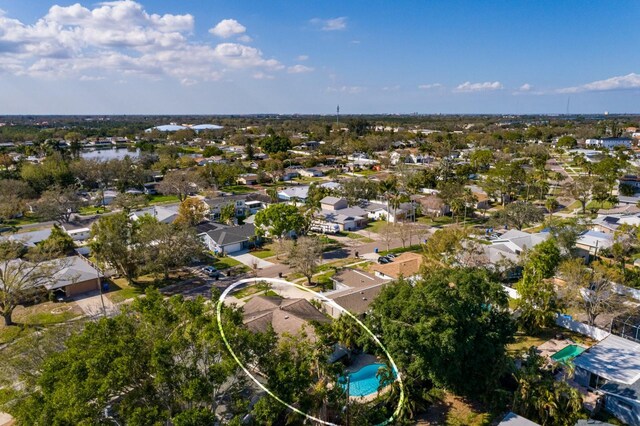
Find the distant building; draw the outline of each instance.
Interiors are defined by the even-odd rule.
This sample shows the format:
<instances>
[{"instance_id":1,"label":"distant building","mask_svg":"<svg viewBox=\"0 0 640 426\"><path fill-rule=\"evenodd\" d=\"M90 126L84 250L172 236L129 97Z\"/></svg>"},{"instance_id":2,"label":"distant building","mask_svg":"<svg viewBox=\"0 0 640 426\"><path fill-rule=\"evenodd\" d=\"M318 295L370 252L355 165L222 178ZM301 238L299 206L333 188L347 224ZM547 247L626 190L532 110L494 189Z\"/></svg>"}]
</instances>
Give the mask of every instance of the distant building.
<instances>
[{"instance_id":1,"label":"distant building","mask_svg":"<svg viewBox=\"0 0 640 426\"><path fill-rule=\"evenodd\" d=\"M590 139L586 139L585 144L586 146L595 147L605 148L609 149L614 148L619 146L623 146L629 148L632 146L633 139L625 137L612 137L610 138Z\"/></svg>"}]
</instances>

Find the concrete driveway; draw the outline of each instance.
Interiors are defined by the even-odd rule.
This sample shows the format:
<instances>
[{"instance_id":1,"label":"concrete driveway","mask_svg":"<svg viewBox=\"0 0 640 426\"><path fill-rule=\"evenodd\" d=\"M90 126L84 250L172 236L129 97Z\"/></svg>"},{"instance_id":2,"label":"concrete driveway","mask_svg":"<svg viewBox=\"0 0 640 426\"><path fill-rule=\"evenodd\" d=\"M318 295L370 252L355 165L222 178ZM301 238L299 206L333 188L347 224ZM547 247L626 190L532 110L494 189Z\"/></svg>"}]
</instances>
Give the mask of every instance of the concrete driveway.
<instances>
[{"instance_id":1,"label":"concrete driveway","mask_svg":"<svg viewBox=\"0 0 640 426\"><path fill-rule=\"evenodd\" d=\"M117 306L113 304L109 298L105 295L101 297L99 292L95 291L84 295L78 296L73 299L86 315L91 316L99 316L103 314L103 308L102 301L104 301L104 307L107 315L112 316L118 312Z\"/></svg>"},{"instance_id":2,"label":"concrete driveway","mask_svg":"<svg viewBox=\"0 0 640 426\"><path fill-rule=\"evenodd\" d=\"M258 269L263 269L268 268L274 265L274 264L265 260L259 258L247 252L241 252L232 255L228 255L229 257L238 261L252 269L253 269L255 264Z\"/></svg>"}]
</instances>

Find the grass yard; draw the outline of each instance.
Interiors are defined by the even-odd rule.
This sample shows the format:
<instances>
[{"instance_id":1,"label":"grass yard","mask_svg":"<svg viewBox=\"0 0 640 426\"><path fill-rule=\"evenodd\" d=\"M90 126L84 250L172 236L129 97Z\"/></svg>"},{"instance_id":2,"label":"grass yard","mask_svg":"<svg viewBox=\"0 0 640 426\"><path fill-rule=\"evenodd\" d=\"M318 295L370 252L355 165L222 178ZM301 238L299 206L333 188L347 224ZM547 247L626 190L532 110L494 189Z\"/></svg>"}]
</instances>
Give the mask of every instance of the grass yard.
<instances>
[{"instance_id":1,"label":"grass yard","mask_svg":"<svg viewBox=\"0 0 640 426\"><path fill-rule=\"evenodd\" d=\"M13 319L15 323L22 325L39 326L43 326L61 323L80 316L84 313L75 303L63 303L46 302L26 307L22 306L18 306L13 313Z\"/></svg>"},{"instance_id":2,"label":"grass yard","mask_svg":"<svg viewBox=\"0 0 640 426\"><path fill-rule=\"evenodd\" d=\"M174 195L163 195L157 194L155 195L148 195L147 197L149 201L150 204L171 203L179 202L180 201L178 196Z\"/></svg>"},{"instance_id":3,"label":"grass yard","mask_svg":"<svg viewBox=\"0 0 640 426\"><path fill-rule=\"evenodd\" d=\"M145 292L139 287L133 287L128 284L124 278L119 278L117 279L112 279L109 287L113 290L106 293L106 297L110 299L112 303L117 304L136 297Z\"/></svg>"},{"instance_id":4,"label":"grass yard","mask_svg":"<svg viewBox=\"0 0 640 426\"><path fill-rule=\"evenodd\" d=\"M419 245L413 245L405 247L400 247L388 250L389 251L380 251L379 254L383 256L390 253L397 254L399 254L407 252L417 252L421 253L422 251L422 245L418 244Z\"/></svg>"},{"instance_id":5,"label":"grass yard","mask_svg":"<svg viewBox=\"0 0 640 426\"><path fill-rule=\"evenodd\" d=\"M386 225L387 225L387 222L382 220L378 220L378 221L369 222L366 227L365 229L368 231L376 233L380 233L381 229Z\"/></svg>"},{"instance_id":6,"label":"grass yard","mask_svg":"<svg viewBox=\"0 0 640 426\"><path fill-rule=\"evenodd\" d=\"M250 186L242 185L232 185L230 186L226 186L221 188L221 191L228 192L232 192L235 194L244 194L256 192L258 190Z\"/></svg>"},{"instance_id":7,"label":"grass yard","mask_svg":"<svg viewBox=\"0 0 640 426\"><path fill-rule=\"evenodd\" d=\"M562 209L561 212L566 213L571 213L576 209L581 208L581 204L580 202L576 200L571 204Z\"/></svg>"},{"instance_id":8,"label":"grass yard","mask_svg":"<svg viewBox=\"0 0 640 426\"><path fill-rule=\"evenodd\" d=\"M417 425L432 425L436 424L450 426L481 426L490 425L492 421L492 415L486 411L480 404L472 402L445 391L433 390L429 392L433 394L440 392L443 394L433 398L432 404L427 412L418 418Z\"/></svg>"},{"instance_id":9,"label":"grass yard","mask_svg":"<svg viewBox=\"0 0 640 426\"><path fill-rule=\"evenodd\" d=\"M578 333L573 332L567 329L559 327L551 327L542 330L542 331L534 335L528 335L520 331L515 334L515 342L507 346L508 352L513 355L524 352L532 346L538 346L547 341L554 338L557 334L561 334L579 344L590 346L596 343L588 337Z\"/></svg>"},{"instance_id":10,"label":"grass yard","mask_svg":"<svg viewBox=\"0 0 640 426\"><path fill-rule=\"evenodd\" d=\"M261 259L264 259L275 256L276 254L273 250L267 249L261 249L263 250L251 251L250 254L255 256Z\"/></svg>"},{"instance_id":11,"label":"grass yard","mask_svg":"<svg viewBox=\"0 0 640 426\"><path fill-rule=\"evenodd\" d=\"M87 207L82 207L79 211L80 216L81 215L91 215L101 213L105 213L109 211L109 209L101 206L95 207L97 206L85 206Z\"/></svg>"},{"instance_id":12,"label":"grass yard","mask_svg":"<svg viewBox=\"0 0 640 426\"><path fill-rule=\"evenodd\" d=\"M216 258L213 263L213 266L217 268L218 270L222 270L237 266L242 265L242 263L230 257L226 256L224 257Z\"/></svg>"},{"instance_id":13,"label":"grass yard","mask_svg":"<svg viewBox=\"0 0 640 426\"><path fill-rule=\"evenodd\" d=\"M610 209L614 207L614 204L608 201L600 202L595 201L591 201L586 206L587 210L596 209Z\"/></svg>"}]
</instances>

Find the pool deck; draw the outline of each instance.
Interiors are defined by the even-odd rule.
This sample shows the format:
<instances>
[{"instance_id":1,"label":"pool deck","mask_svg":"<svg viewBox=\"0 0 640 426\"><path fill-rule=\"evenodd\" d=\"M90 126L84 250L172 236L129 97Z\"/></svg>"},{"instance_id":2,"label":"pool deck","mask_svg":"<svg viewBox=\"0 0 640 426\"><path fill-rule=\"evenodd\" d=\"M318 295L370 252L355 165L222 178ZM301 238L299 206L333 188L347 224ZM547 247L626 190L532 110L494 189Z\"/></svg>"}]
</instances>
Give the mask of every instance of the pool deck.
<instances>
[{"instance_id":1,"label":"pool deck","mask_svg":"<svg viewBox=\"0 0 640 426\"><path fill-rule=\"evenodd\" d=\"M569 339L551 339L537 347L538 353L546 359L550 361L552 360L550 357L559 351L571 345L576 345L584 348L584 345L579 345Z\"/></svg>"}]
</instances>

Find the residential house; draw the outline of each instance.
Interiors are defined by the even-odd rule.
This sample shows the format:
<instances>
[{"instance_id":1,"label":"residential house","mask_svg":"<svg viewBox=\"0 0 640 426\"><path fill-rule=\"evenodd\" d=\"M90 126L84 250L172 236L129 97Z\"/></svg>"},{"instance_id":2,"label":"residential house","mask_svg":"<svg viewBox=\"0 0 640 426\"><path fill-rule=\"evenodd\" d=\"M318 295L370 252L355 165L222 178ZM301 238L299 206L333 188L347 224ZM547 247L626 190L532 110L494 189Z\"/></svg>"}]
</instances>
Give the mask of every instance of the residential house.
<instances>
[{"instance_id":1,"label":"residential house","mask_svg":"<svg viewBox=\"0 0 640 426\"><path fill-rule=\"evenodd\" d=\"M592 223L592 230L613 235L620 225L625 224L632 226L636 226L640 225L640 214L609 214L605 215L599 215Z\"/></svg>"},{"instance_id":2,"label":"residential house","mask_svg":"<svg viewBox=\"0 0 640 426\"><path fill-rule=\"evenodd\" d=\"M409 279L410 281L414 281L419 278L419 273L423 263L424 259L421 254L408 252L406 253L402 253L391 262L386 264L376 264L371 267L377 277L388 280L395 280L401 278Z\"/></svg>"},{"instance_id":3,"label":"residential house","mask_svg":"<svg viewBox=\"0 0 640 426\"><path fill-rule=\"evenodd\" d=\"M599 251L603 249L609 249L613 244L613 234L609 233L605 233L591 230L581 234L576 241L576 248L579 256L584 258L588 261L592 256L596 256Z\"/></svg>"},{"instance_id":4,"label":"residential house","mask_svg":"<svg viewBox=\"0 0 640 426\"><path fill-rule=\"evenodd\" d=\"M313 168L309 168L305 169L301 169L299 172L300 176L307 177L320 177L324 176L324 173L320 170Z\"/></svg>"},{"instance_id":5,"label":"residential house","mask_svg":"<svg viewBox=\"0 0 640 426\"><path fill-rule=\"evenodd\" d=\"M624 422L630 425L640 425L640 344L615 335L610 335L574 359L575 371L574 381L580 385L604 395L604 408Z\"/></svg>"},{"instance_id":6,"label":"residential house","mask_svg":"<svg viewBox=\"0 0 640 426\"><path fill-rule=\"evenodd\" d=\"M19 242L28 247L35 247L39 244L47 239L51 234L52 230L50 227L45 229L21 233L18 233L0 237L0 240L9 241Z\"/></svg>"},{"instance_id":7,"label":"residential house","mask_svg":"<svg viewBox=\"0 0 640 426\"><path fill-rule=\"evenodd\" d=\"M95 220L77 220L67 223L66 223L61 226L64 231L75 241L81 242L88 241L91 235L91 226Z\"/></svg>"},{"instance_id":8,"label":"residential house","mask_svg":"<svg viewBox=\"0 0 640 426\"><path fill-rule=\"evenodd\" d=\"M304 333L311 342L318 340L311 322L326 323L331 321L313 306L308 300L301 298L288 299L287 298L262 296L254 296L243 307L243 322L252 332L265 332L272 328L279 337L285 334L296 336Z\"/></svg>"},{"instance_id":9,"label":"residential house","mask_svg":"<svg viewBox=\"0 0 640 426\"><path fill-rule=\"evenodd\" d=\"M231 204L235 204L236 216L237 218L246 217L254 213L261 208L264 208L271 202L269 197L265 195L257 193L252 193L250 194L243 194L205 199L205 201L209 207L209 215L211 220L215 221L219 219L221 210L225 206ZM252 203L249 205L250 202L259 202L257 203Z\"/></svg>"},{"instance_id":10,"label":"residential house","mask_svg":"<svg viewBox=\"0 0 640 426\"><path fill-rule=\"evenodd\" d=\"M490 198L488 194L483 189L476 185L467 185L466 187L470 189L473 195L475 196L476 200L474 208L478 210L486 210L490 208Z\"/></svg>"},{"instance_id":11,"label":"residential house","mask_svg":"<svg viewBox=\"0 0 640 426\"><path fill-rule=\"evenodd\" d=\"M299 185L301 186L296 186L284 188L278 191L278 198L282 201L296 204L305 202L308 196L309 186L305 185Z\"/></svg>"},{"instance_id":12,"label":"residential house","mask_svg":"<svg viewBox=\"0 0 640 426\"><path fill-rule=\"evenodd\" d=\"M238 176L237 181L239 184L250 185L254 185L258 183L258 175L253 173L245 173L247 174L242 174Z\"/></svg>"},{"instance_id":13,"label":"residential house","mask_svg":"<svg viewBox=\"0 0 640 426\"><path fill-rule=\"evenodd\" d=\"M616 147L621 146L629 148L632 146L633 140L632 138L624 137L609 137L611 138L589 139L585 139L585 145L592 147L597 147L611 149Z\"/></svg>"},{"instance_id":14,"label":"residential house","mask_svg":"<svg viewBox=\"0 0 640 426\"><path fill-rule=\"evenodd\" d=\"M350 312L355 315L362 315L367 312L371 303L383 289L383 285L390 281L364 271L350 268L344 268L336 273L331 279L335 287L334 291L326 293L326 297L334 302L342 308ZM337 307L320 299L317 300L323 302L326 312L331 316L335 318L339 317L342 311Z\"/></svg>"},{"instance_id":15,"label":"residential house","mask_svg":"<svg viewBox=\"0 0 640 426\"><path fill-rule=\"evenodd\" d=\"M540 425L510 411L497 426L540 426Z\"/></svg>"},{"instance_id":16,"label":"residential house","mask_svg":"<svg viewBox=\"0 0 640 426\"><path fill-rule=\"evenodd\" d=\"M412 199L418 203L420 207L422 214L428 216L435 217L439 217L447 214L451 211L449 206L435 193L424 196L412 196Z\"/></svg>"},{"instance_id":17,"label":"residential house","mask_svg":"<svg viewBox=\"0 0 640 426\"><path fill-rule=\"evenodd\" d=\"M320 226L334 224L339 226L340 231L350 231L362 228L367 224L368 220L367 218L368 214L366 210L358 206L349 207L346 199L337 197L327 196L320 201L321 205L321 210L313 216Z\"/></svg>"},{"instance_id":18,"label":"residential house","mask_svg":"<svg viewBox=\"0 0 640 426\"><path fill-rule=\"evenodd\" d=\"M44 262L40 265L34 267L29 273L39 274L39 271L55 271L51 277L46 279L36 279L32 289L34 293L46 291L55 293L65 297L71 297L93 291L98 291L100 282L99 277L103 274L84 258L77 256L70 256ZM11 262L28 262L21 259L17 259ZM0 281L0 288L2 284Z\"/></svg>"},{"instance_id":19,"label":"residential house","mask_svg":"<svg viewBox=\"0 0 640 426\"><path fill-rule=\"evenodd\" d=\"M133 220L139 220L143 215L147 214L152 216L156 218L159 222L169 224L173 223L177 219L178 215L178 208L177 204L172 206L152 206L139 210L130 213L129 217Z\"/></svg>"},{"instance_id":20,"label":"residential house","mask_svg":"<svg viewBox=\"0 0 640 426\"><path fill-rule=\"evenodd\" d=\"M212 230L204 232L199 235L208 250L216 254L222 255L231 254L251 248L260 239L256 236L255 229L255 225L251 223L235 226L222 226Z\"/></svg>"}]
</instances>

